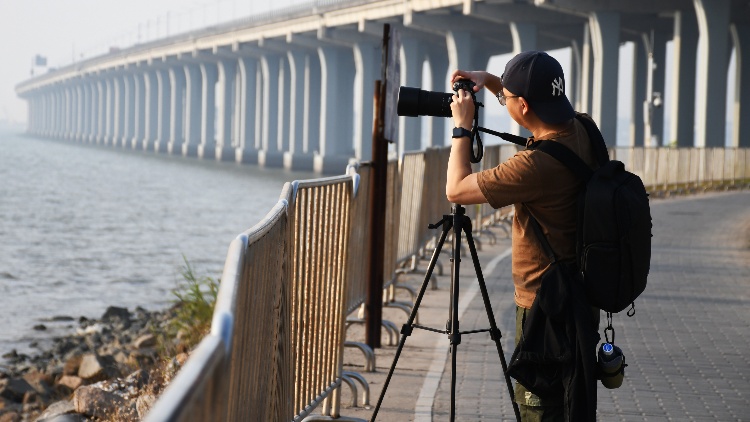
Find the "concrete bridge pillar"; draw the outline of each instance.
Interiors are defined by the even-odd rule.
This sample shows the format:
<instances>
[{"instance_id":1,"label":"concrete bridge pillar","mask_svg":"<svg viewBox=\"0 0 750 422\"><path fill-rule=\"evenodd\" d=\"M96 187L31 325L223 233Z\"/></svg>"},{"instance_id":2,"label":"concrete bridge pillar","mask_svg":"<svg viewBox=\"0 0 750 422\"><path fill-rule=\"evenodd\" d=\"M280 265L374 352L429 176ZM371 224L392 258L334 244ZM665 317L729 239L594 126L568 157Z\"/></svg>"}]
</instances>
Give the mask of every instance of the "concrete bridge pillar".
<instances>
[{"instance_id":1,"label":"concrete bridge pillar","mask_svg":"<svg viewBox=\"0 0 750 422\"><path fill-rule=\"evenodd\" d=\"M60 89L57 87L53 87L52 92L52 98L53 110L51 118L52 118L52 125L50 129L50 136L54 138L58 136L60 125L60 118L59 118L62 108L61 109L62 104L60 100Z\"/></svg>"},{"instance_id":2,"label":"concrete bridge pillar","mask_svg":"<svg viewBox=\"0 0 750 422\"><path fill-rule=\"evenodd\" d=\"M290 93L290 87L291 81L289 63L288 58L286 54L282 54L279 59L279 75L278 96L279 100L277 104L277 118L278 150L281 160L279 166L283 166L283 158L285 153L289 150L290 140L289 136L290 130L290 114L291 110Z\"/></svg>"},{"instance_id":3,"label":"concrete bridge pillar","mask_svg":"<svg viewBox=\"0 0 750 422\"><path fill-rule=\"evenodd\" d=\"M154 142L154 152L167 152L170 135L171 98L172 87L170 81L170 70L166 69L161 69L156 71L157 88L158 92L157 99L157 135Z\"/></svg>"},{"instance_id":4,"label":"concrete bridge pillar","mask_svg":"<svg viewBox=\"0 0 750 422\"><path fill-rule=\"evenodd\" d=\"M374 42L357 42L353 48L356 74L355 81L355 107L354 140L355 157L361 161L371 161L372 151L373 113L373 104L375 81L380 78L379 71L381 54L380 45Z\"/></svg>"},{"instance_id":5,"label":"concrete bridge pillar","mask_svg":"<svg viewBox=\"0 0 750 422\"><path fill-rule=\"evenodd\" d=\"M287 54L289 65L290 87L289 98L289 147L283 156L284 167L288 169L313 171L313 155L306 147L305 140L308 136L309 128L306 124L310 117L305 114L310 112L305 107L306 91L308 87L305 79L307 68L309 64L308 53L300 50L290 50Z\"/></svg>"},{"instance_id":6,"label":"concrete bridge pillar","mask_svg":"<svg viewBox=\"0 0 750 422\"><path fill-rule=\"evenodd\" d=\"M66 83L64 88L65 102L65 111L63 115L63 128L61 136L62 139L70 139L70 136L73 117L73 93L71 88L70 83Z\"/></svg>"},{"instance_id":7,"label":"concrete bridge pillar","mask_svg":"<svg viewBox=\"0 0 750 422\"><path fill-rule=\"evenodd\" d=\"M437 92L449 91L447 77L449 62L447 50L443 44L442 48L429 48L426 53L429 65L432 84L429 90ZM426 123L422 128L426 131L427 146L443 146L449 143L449 138L446 134L446 127L453 127L452 119L448 119L441 117L437 117L427 116L423 122Z\"/></svg>"},{"instance_id":8,"label":"concrete bridge pillar","mask_svg":"<svg viewBox=\"0 0 750 422\"><path fill-rule=\"evenodd\" d=\"M648 55L646 45L640 40L633 41L633 52L632 63L633 79L631 89L631 96L632 100L629 139L629 146L636 147L643 147L645 130L644 127L644 102L646 98Z\"/></svg>"},{"instance_id":9,"label":"concrete bridge pillar","mask_svg":"<svg viewBox=\"0 0 750 422\"><path fill-rule=\"evenodd\" d=\"M352 50L333 46L320 46L318 50L321 72L321 92L320 143L319 154L314 159L314 171L327 173L344 171L350 157L354 155L353 148L353 98L348 95L341 95L341 92L351 92L354 82L355 71L353 54Z\"/></svg>"},{"instance_id":10,"label":"concrete bridge pillar","mask_svg":"<svg viewBox=\"0 0 750 422\"><path fill-rule=\"evenodd\" d=\"M617 107L608 105L617 105L618 81L620 17L619 13L606 11L599 11L590 13L589 22L591 30L594 64L593 73L592 117L598 124L607 146L616 146L617 122Z\"/></svg>"},{"instance_id":11,"label":"concrete bridge pillar","mask_svg":"<svg viewBox=\"0 0 750 422\"><path fill-rule=\"evenodd\" d=\"M79 142L88 142L88 135L90 131L90 117L92 109L91 104L91 85L89 81L82 81L81 86L81 97L82 103L79 108L82 110L82 115L80 121L81 127L77 138Z\"/></svg>"},{"instance_id":12,"label":"concrete bridge pillar","mask_svg":"<svg viewBox=\"0 0 750 422\"><path fill-rule=\"evenodd\" d=\"M107 107L106 128L104 132L104 145L115 145L116 143L114 138L115 134L115 85L114 76L110 74L111 75L107 75L107 91L106 95Z\"/></svg>"},{"instance_id":13,"label":"concrete bridge pillar","mask_svg":"<svg viewBox=\"0 0 750 422\"><path fill-rule=\"evenodd\" d=\"M694 145L695 132L694 128L695 116L696 53L698 38L698 30L695 11L687 10L675 12L672 52L673 51L672 59L673 67L670 77L672 86L670 98L670 136L669 143L675 143L679 147L690 147Z\"/></svg>"},{"instance_id":14,"label":"concrete bridge pillar","mask_svg":"<svg viewBox=\"0 0 750 422\"><path fill-rule=\"evenodd\" d=\"M314 156L319 153L321 142L321 132L320 128L321 122L322 103L321 99L322 71L322 67L318 54L308 54L306 58L305 71L305 77L304 105L305 113L303 119L303 126L308 129L303 134L303 150L312 153Z\"/></svg>"},{"instance_id":15,"label":"concrete bridge pillar","mask_svg":"<svg viewBox=\"0 0 750 422\"><path fill-rule=\"evenodd\" d=\"M256 141L260 139L260 119L258 115L262 109L256 105L260 99L257 93L262 91L258 89L258 68L256 59L245 57L240 57L238 63L239 76L237 90L238 113L236 121L238 128L238 137L234 145L235 149L235 161L239 163L248 163L252 164L257 163L257 148Z\"/></svg>"},{"instance_id":16,"label":"concrete bridge pillar","mask_svg":"<svg viewBox=\"0 0 750 422\"><path fill-rule=\"evenodd\" d=\"M185 102L186 111L185 114L185 132L184 141L182 145L182 152L183 156L197 156L197 147L201 139L201 124L202 90L201 92L202 79L201 70L199 65L191 64L185 66L186 89Z\"/></svg>"},{"instance_id":17,"label":"concrete bridge pillar","mask_svg":"<svg viewBox=\"0 0 750 422\"><path fill-rule=\"evenodd\" d=\"M509 24L513 42L513 54L515 55L526 51L537 50L537 37L538 33L537 29L537 25L528 23L513 23ZM510 119L510 133L526 137L532 136L528 130L524 129L516 122L512 119ZM564 87L566 96L568 92L568 87Z\"/></svg>"},{"instance_id":18,"label":"concrete bridge pillar","mask_svg":"<svg viewBox=\"0 0 750 422\"><path fill-rule=\"evenodd\" d=\"M584 26L583 37L581 48L581 68L578 87L577 103L573 106L577 111L590 114L592 113L593 69L593 51L591 39L591 25L587 22Z\"/></svg>"},{"instance_id":19,"label":"concrete bridge pillar","mask_svg":"<svg viewBox=\"0 0 750 422\"><path fill-rule=\"evenodd\" d=\"M98 78L89 83L90 97L89 122L88 135L84 142L90 143L94 143L97 135L98 126L97 128L99 111L99 92L98 85L100 78Z\"/></svg>"},{"instance_id":20,"label":"concrete bridge pillar","mask_svg":"<svg viewBox=\"0 0 750 422\"><path fill-rule=\"evenodd\" d=\"M651 54L652 62L646 61L646 71L652 74L646 74L647 78L651 77L651 92L646 92L644 98L647 103L644 107L644 113L650 113L646 115L644 130L644 143L646 146L657 147L663 145L664 117L664 109L661 105L657 107L654 103L655 96L660 95L663 99L665 83L666 53L666 47L667 37L665 33L655 31L650 34L643 34L643 42L646 48L647 56ZM649 69L649 63L653 66ZM651 98L647 97L651 94Z\"/></svg>"},{"instance_id":21,"label":"concrete bridge pillar","mask_svg":"<svg viewBox=\"0 0 750 422\"><path fill-rule=\"evenodd\" d=\"M218 84L220 88L218 95L217 121L218 125L217 130L217 141L215 151L215 158L220 161L234 160L234 152L232 144L233 132L232 120L235 115L234 111L235 99L234 99L237 64L237 60L232 59L230 60L221 60L218 64Z\"/></svg>"},{"instance_id":22,"label":"concrete bridge pillar","mask_svg":"<svg viewBox=\"0 0 750 422\"><path fill-rule=\"evenodd\" d=\"M106 100L110 107L110 111L105 117L105 121L111 122L111 132L109 136L111 138L113 145L116 145L118 139L124 139L126 135L126 123L127 95L124 75L115 75L107 81L111 86L108 96Z\"/></svg>"},{"instance_id":23,"label":"concrete bridge pillar","mask_svg":"<svg viewBox=\"0 0 750 422\"><path fill-rule=\"evenodd\" d=\"M159 94L157 76L158 78L158 70L148 70L144 72L144 97L145 102L144 119L144 135L142 139L142 146L143 150L148 150L151 148L155 148L155 144L158 137L158 127L159 113L158 106Z\"/></svg>"},{"instance_id":24,"label":"concrete bridge pillar","mask_svg":"<svg viewBox=\"0 0 750 422\"><path fill-rule=\"evenodd\" d=\"M104 136L106 132L107 118L107 84L102 77L96 83L97 108L96 125L96 134L95 138L91 140L91 143L95 143L99 144L104 143Z\"/></svg>"},{"instance_id":25,"label":"concrete bridge pillar","mask_svg":"<svg viewBox=\"0 0 750 422\"><path fill-rule=\"evenodd\" d=\"M728 56L728 36L730 0L694 0L700 36L698 48L698 63L699 71L697 95L696 137L695 147L723 147L725 143L726 99L727 70Z\"/></svg>"},{"instance_id":26,"label":"concrete bridge pillar","mask_svg":"<svg viewBox=\"0 0 750 422\"><path fill-rule=\"evenodd\" d=\"M402 45L400 56L401 67L400 71L401 75L401 85L411 87L422 88L422 77L424 61L424 55L421 42L414 38L403 37L401 41ZM400 158L406 151L413 151L421 149L421 127L422 119L413 117L399 117L399 130L398 153Z\"/></svg>"},{"instance_id":27,"label":"concrete bridge pillar","mask_svg":"<svg viewBox=\"0 0 750 422\"><path fill-rule=\"evenodd\" d=\"M124 107L123 131L120 140L121 145L124 147L134 135L135 123L135 87L134 74L130 71L125 71L123 78ZM113 142L113 146L117 146L117 142Z\"/></svg>"},{"instance_id":28,"label":"concrete bridge pillar","mask_svg":"<svg viewBox=\"0 0 750 422\"><path fill-rule=\"evenodd\" d=\"M197 152L199 158L211 159L215 158L216 143L215 134L216 106L215 108L216 94L216 85L218 78L218 72L216 63L212 62L204 62L200 64L200 69L202 77L201 127L201 140Z\"/></svg>"},{"instance_id":29,"label":"concrete bridge pillar","mask_svg":"<svg viewBox=\"0 0 750 422\"><path fill-rule=\"evenodd\" d=\"M123 147L129 146L130 148L135 149L145 137L146 103L147 103L146 98L145 79L144 72L134 73L134 91L135 95L134 104L134 129L133 136L128 145L123 145Z\"/></svg>"},{"instance_id":30,"label":"concrete bridge pillar","mask_svg":"<svg viewBox=\"0 0 750 422\"><path fill-rule=\"evenodd\" d=\"M475 70L486 69L491 54L489 50L485 48L481 48L473 37L470 32L462 31L452 31L447 33L446 40L450 70L456 69ZM486 110L480 110L480 123L486 121ZM452 129L453 123L452 119L448 119L447 125ZM450 143L450 138L443 142Z\"/></svg>"},{"instance_id":31,"label":"concrete bridge pillar","mask_svg":"<svg viewBox=\"0 0 750 422\"><path fill-rule=\"evenodd\" d=\"M63 85L61 88L61 93L60 104L61 108L60 119L60 130L58 136L59 139L64 139L68 129L69 122L68 118L70 109L69 97L70 95L69 90L67 85Z\"/></svg>"},{"instance_id":32,"label":"concrete bridge pillar","mask_svg":"<svg viewBox=\"0 0 750 422\"><path fill-rule=\"evenodd\" d=\"M185 103L187 103L186 94L186 86L185 69L181 66L172 67L168 70L170 90L169 107L170 118L169 119L169 133L166 150L170 155L176 152L181 153L181 149L185 140L184 133L184 129Z\"/></svg>"},{"instance_id":33,"label":"concrete bridge pillar","mask_svg":"<svg viewBox=\"0 0 750 422\"><path fill-rule=\"evenodd\" d=\"M746 103L750 100L750 25L744 25L732 24L730 28L735 50L737 68L736 73L734 97L734 106L732 111L733 131L731 141L731 146L745 148L750 147L750 104Z\"/></svg>"},{"instance_id":34,"label":"concrete bridge pillar","mask_svg":"<svg viewBox=\"0 0 750 422\"><path fill-rule=\"evenodd\" d=\"M278 112L279 106L279 84L280 56L275 54L267 54L261 57L262 91L262 95L263 99L261 112L262 116L261 148L258 154L258 163L262 166L278 167L283 165L283 151L280 150L278 126L279 118Z\"/></svg>"},{"instance_id":35,"label":"concrete bridge pillar","mask_svg":"<svg viewBox=\"0 0 750 422\"><path fill-rule=\"evenodd\" d=\"M72 99L71 127L68 135L68 139L74 141L78 140L78 135L80 132L81 120L82 114L80 89L81 89L80 83L76 83L74 82L71 87Z\"/></svg>"}]
</instances>

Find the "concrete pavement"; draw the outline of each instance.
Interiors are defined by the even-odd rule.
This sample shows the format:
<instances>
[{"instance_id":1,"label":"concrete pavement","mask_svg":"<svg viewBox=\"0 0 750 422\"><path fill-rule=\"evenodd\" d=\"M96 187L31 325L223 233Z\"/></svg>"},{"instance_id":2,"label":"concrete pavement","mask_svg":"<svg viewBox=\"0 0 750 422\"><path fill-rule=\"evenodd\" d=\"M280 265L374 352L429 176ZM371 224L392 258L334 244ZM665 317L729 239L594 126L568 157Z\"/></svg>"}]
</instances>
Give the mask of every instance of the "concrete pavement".
<instances>
[{"instance_id":1,"label":"concrete pavement","mask_svg":"<svg viewBox=\"0 0 750 422\"><path fill-rule=\"evenodd\" d=\"M622 388L609 391L599 384L598 421L750 421L750 314L750 191L740 191L667 199L654 199L651 203L654 224L651 269L647 289L636 302L636 316L630 319L623 312L615 316L616 344L623 349L628 366ZM407 340L377 419L381 421L448 421L450 409L450 356L448 335L416 329ZM457 391L456 421L506 421L514 418L496 347L487 333L464 335L458 350L456 378ZM497 323L503 335L502 346L507 360L513 351L514 307L509 255L510 241L503 230L493 229L498 238L496 244L490 244L487 237L481 237L480 261ZM348 387L343 387L342 416L370 419L397 347L388 345L384 334L384 347L377 349L377 372L364 373L361 353L348 349L345 355L345 369L365 375L371 389L369 409L362 406L361 388L357 407L348 407L351 398ZM461 262L460 293L462 314L459 318L462 331L489 327L471 260L467 254ZM438 290L427 289L419 314L421 324L443 330L448 317L450 277L450 261L443 255L444 276L437 276ZM406 312L396 309L385 309L384 316L400 328L407 320ZM418 290L424 277L416 273L404 281ZM364 340L357 326L350 328L348 340Z\"/></svg>"}]
</instances>

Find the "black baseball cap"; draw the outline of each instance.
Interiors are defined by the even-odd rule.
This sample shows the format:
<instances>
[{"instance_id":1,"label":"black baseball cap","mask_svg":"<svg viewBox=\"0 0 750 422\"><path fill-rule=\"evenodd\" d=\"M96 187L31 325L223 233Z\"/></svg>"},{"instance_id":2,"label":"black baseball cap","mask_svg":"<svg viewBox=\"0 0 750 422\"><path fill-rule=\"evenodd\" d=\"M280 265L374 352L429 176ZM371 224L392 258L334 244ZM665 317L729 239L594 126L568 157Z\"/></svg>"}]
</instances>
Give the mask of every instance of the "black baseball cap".
<instances>
[{"instance_id":1,"label":"black baseball cap","mask_svg":"<svg viewBox=\"0 0 750 422\"><path fill-rule=\"evenodd\" d=\"M564 122L575 117L575 112L565 94L565 81L562 68L558 61L543 51L527 51L517 55L508 62L501 77L503 86L513 94L523 97L543 122L550 124L556 124Z\"/></svg>"}]
</instances>

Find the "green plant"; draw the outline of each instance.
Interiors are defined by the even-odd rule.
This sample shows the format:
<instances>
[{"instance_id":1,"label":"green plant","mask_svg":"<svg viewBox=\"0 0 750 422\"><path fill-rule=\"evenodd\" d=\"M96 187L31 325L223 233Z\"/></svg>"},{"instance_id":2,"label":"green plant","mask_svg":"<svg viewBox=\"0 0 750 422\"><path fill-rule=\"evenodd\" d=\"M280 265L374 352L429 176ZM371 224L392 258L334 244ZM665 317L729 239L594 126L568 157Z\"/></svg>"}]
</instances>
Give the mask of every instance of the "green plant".
<instances>
[{"instance_id":1,"label":"green plant","mask_svg":"<svg viewBox=\"0 0 750 422\"><path fill-rule=\"evenodd\" d=\"M184 348L189 350L196 344L209 332L220 281L207 276L197 276L186 258L183 254L184 266L179 270L185 282L172 291L177 300L175 304L175 316L170 322L174 335L180 339Z\"/></svg>"}]
</instances>

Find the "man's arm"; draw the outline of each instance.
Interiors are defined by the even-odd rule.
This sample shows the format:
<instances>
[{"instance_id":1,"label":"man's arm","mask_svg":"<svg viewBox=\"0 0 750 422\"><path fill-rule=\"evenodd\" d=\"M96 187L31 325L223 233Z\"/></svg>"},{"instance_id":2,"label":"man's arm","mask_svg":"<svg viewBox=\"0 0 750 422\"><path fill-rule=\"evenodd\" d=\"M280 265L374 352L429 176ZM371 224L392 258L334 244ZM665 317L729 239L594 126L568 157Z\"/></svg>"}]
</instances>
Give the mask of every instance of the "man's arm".
<instances>
[{"instance_id":1,"label":"man's arm","mask_svg":"<svg viewBox=\"0 0 750 422\"><path fill-rule=\"evenodd\" d=\"M453 138L450 155L448 163L446 193L447 198L450 202L463 205L486 203L487 201L479 187L476 174L472 172L470 157L472 140L467 136L459 138ZM474 104L471 95L461 89L453 98L451 105L455 126L471 130L474 113Z\"/></svg>"}]
</instances>

